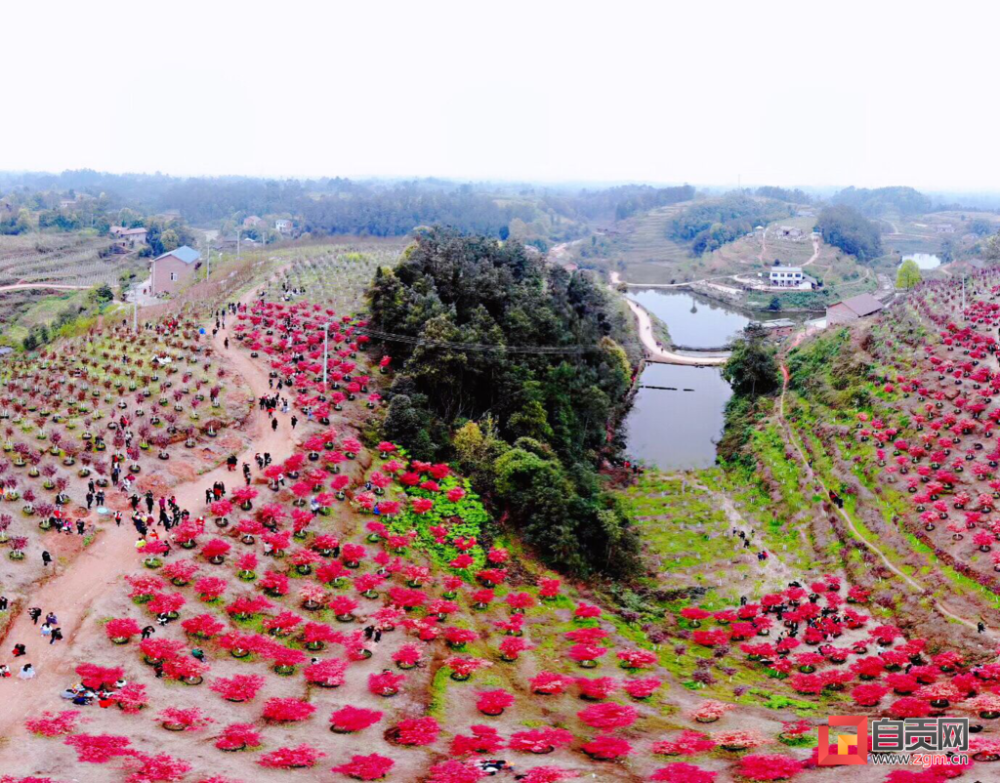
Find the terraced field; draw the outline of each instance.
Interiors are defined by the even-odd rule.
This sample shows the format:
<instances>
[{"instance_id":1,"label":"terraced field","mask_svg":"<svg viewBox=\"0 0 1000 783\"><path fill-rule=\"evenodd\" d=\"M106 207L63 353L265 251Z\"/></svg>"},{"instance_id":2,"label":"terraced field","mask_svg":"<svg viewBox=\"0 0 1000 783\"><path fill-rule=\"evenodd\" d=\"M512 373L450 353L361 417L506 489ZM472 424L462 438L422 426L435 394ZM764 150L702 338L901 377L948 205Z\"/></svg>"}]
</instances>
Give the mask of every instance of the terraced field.
<instances>
[{"instance_id":1,"label":"terraced field","mask_svg":"<svg viewBox=\"0 0 1000 783\"><path fill-rule=\"evenodd\" d=\"M405 241L395 242L377 242L309 247L296 249L291 258L291 265L282 276L278 286L285 285L294 290L303 290L310 300L329 304L338 312L352 313L363 300L364 291L370 283L377 267L394 266L405 245Z\"/></svg>"},{"instance_id":2,"label":"terraced field","mask_svg":"<svg viewBox=\"0 0 1000 783\"><path fill-rule=\"evenodd\" d=\"M54 282L82 285L89 285L105 282L115 282L126 267L134 267L142 265L132 257L101 255L111 245L107 239L86 232L70 233L36 234L13 236L0 236L0 285L9 285L21 282Z\"/></svg>"}]
</instances>

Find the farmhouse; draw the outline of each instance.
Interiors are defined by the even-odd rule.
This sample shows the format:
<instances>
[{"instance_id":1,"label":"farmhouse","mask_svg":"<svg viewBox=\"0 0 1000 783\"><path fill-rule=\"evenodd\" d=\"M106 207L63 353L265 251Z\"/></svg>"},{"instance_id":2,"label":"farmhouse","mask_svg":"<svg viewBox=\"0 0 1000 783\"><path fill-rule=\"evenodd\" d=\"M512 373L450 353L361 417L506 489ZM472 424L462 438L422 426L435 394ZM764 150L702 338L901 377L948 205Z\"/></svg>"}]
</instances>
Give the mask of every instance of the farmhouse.
<instances>
[{"instance_id":1,"label":"farmhouse","mask_svg":"<svg viewBox=\"0 0 1000 783\"><path fill-rule=\"evenodd\" d=\"M813 280L803 273L802 267L792 267L774 266L769 271L769 282L772 287L789 288L793 288L803 290L811 290L813 286Z\"/></svg>"},{"instance_id":2,"label":"farmhouse","mask_svg":"<svg viewBox=\"0 0 1000 783\"><path fill-rule=\"evenodd\" d=\"M111 234L115 239L115 244L123 249L130 250L137 246L146 244L147 234L147 229L143 227L131 228L127 228L123 226L111 226L109 230Z\"/></svg>"},{"instance_id":3,"label":"farmhouse","mask_svg":"<svg viewBox=\"0 0 1000 783\"><path fill-rule=\"evenodd\" d=\"M151 294L156 295L176 292L192 277L199 264L201 253L187 246L183 246L163 254L151 262Z\"/></svg>"},{"instance_id":4,"label":"farmhouse","mask_svg":"<svg viewBox=\"0 0 1000 783\"><path fill-rule=\"evenodd\" d=\"M878 312L885 306L870 294L865 293L846 299L827 307L826 312L827 326L849 323Z\"/></svg>"},{"instance_id":5,"label":"farmhouse","mask_svg":"<svg viewBox=\"0 0 1000 783\"><path fill-rule=\"evenodd\" d=\"M797 240L801 239L804 235L800 228L793 226L780 226L779 235L781 237Z\"/></svg>"},{"instance_id":6,"label":"farmhouse","mask_svg":"<svg viewBox=\"0 0 1000 783\"><path fill-rule=\"evenodd\" d=\"M280 233L284 235L291 234L293 226L292 221L288 219L275 219L275 229Z\"/></svg>"},{"instance_id":7,"label":"farmhouse","mask_svg":"<svg viewBox=\"0 0 1000 783\"><path fill-rule=\"evenodd\" d=\"M935 232L941 234L951 234L955 233L955 229L953 225L949 223L944 223L940 224L936 224L934 227Z\"/></svg>"},{"instance_id":8,"label":"farmhouse","mask_svg":"<svg viewBox=\"0 0 1000 783\"><path fill-rule=\"evenodd\" d=\"M264 220L258 216L254 215L250 215L243 219L243 228L255 228L264 224Z\"/></svg>"}]
</instances>

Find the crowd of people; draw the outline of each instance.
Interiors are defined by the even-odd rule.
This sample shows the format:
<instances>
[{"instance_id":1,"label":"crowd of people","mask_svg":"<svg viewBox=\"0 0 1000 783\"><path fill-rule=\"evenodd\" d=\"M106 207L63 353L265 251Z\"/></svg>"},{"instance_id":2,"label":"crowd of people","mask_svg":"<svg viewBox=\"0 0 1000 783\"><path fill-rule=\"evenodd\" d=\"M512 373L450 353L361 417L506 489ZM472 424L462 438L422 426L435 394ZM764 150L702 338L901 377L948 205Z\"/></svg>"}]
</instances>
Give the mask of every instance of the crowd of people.
<instances>
[{"instance_id":1,"label":"crowd of people","mask_svg":"<svg viewBox=\"0 0 1000 783\"><path fill-rule=\"evenodd\" d=\"M111 485L126 499L125 505L131 509L130 520L138 536L134 549L141 554L154 542L159 542L160 557L166 557L173 552L171 529L191 519L192 511L181 507L175 494L157 494L149 489L143 492L136 487L132 473L125 469L125 455L119 450L112 455ZM71 513L59 507L52 511L48 521L50 526L61 532L83 536L96 527L87 517L95 509L99 515L111 514L116 527L121 527L127 512L107 509L108 497L105 487L98 486L92 478L88 483L85 498L88 515L74 519ZM113 704L116 691L127 683L120 681L114 690L94 690L79 683L65 690L61 696L77 705L97 703L104 708ZM289 401L280 394L283 384L278 380L278 393L260 398L260 409L266 410L274 430L278 428L278 415L290 413ZM52 645L64 638L56 614L48 611L39 629L42 639ZM23 680L31 680L37 673L33 663L27 662L23 664L0 664L0 679L15 676ZM131 428L133 422L123 405L123 411L114 424L127 450L135 437ZM231 303L216 312L213 335L226 328L226 316L247 310L244 304ZM226 496L226 485L218 479L205 492L205 506ZM263 472L272 462L271 453L265 452L254 457L258 472ZM21 641L14 644L11 653L16 660L29 655L28 643ZM242 462L243 478L248 486L252 483L254 470L250 462ZM34 625L38 625L43 613L40 607L30 607L27 612ZM240 462L235 455L230 455L225 462L229 471L235 471ZM381 630L373 627L365 630L368 640L381 635ZM156 631L152 624L142 629L142 638L146 639ZM42 554L43 565L48 566L54 561L46 549ZM7 611L10 605L6 597L0 596L0 612ZM159 615L156 623L162 627L170 622L169 615ZM196 525L203 530L205 522L204 514L195 518ZM204 658L204 652L195 648L191 653L196 658ZM157 327L157 331L174 329L169 323ZM283 475L270 484L280 486L284 483Z\"/></svg>"},{"instance_id":2,"label":"crowd of people","mask_svg":"<svg viewBox=\"0 0 1000 783\"><path fill-rule=\"evenodd\" d=\"M48 611L40 627L40 633L43 641L47 639L49 646L63 639L63 635L56 614ZM19 679L26 680L33 679L37 673L33 663L14 664ZM13 645L11 654L14 659L22 658L28 655L27 643L18 642ZM33 625L38 626L38 622L42 618L43 610L38 607L30 607L26 614L31 618ZM9 678L13 676L11 666L7 664L0 664L0 678ZM0 601L0 611L5 611L8 607L8 600L4 596Z\"/></svg>"}]
</instances>

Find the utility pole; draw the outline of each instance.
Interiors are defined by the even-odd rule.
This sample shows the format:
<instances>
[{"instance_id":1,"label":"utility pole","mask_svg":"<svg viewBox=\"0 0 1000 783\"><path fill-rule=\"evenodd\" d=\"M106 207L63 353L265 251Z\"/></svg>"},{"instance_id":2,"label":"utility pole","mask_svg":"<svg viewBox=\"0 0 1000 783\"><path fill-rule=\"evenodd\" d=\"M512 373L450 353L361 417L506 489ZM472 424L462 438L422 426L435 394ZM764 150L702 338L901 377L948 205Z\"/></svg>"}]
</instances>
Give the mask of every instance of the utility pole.
<instances>
[{"instance_id":1,"label":"utility pole","mask_svg":"<svg viewBox=\"0 0 1000 783\"><path fill-rule=\"evenodd\" d=\"M963 274L962 283L962 306L963 316L966 309L966 279Z\"/></svg>"},{"instance_id":2,"label":"utility pole","mask_svg":"<svg viewBox=\"0 0 1000 783\"><path fill-rule=\"evenodd\" d=\"M211 268L211 245L209 241L207 251L207 267L206 280L210 280Z\"/></svg>"},{"instance_id":3,"label":"utility pole","mask_svg":"<svg viewBox=\"0 0 1000 783\"><path fill-rule=\"evenodd\" d=\"M322 381L324 390L326 389L327 385L328 361L328 338L329 322L326 322L324 326L324 341L323 364L323 377Z\"/></svg>"},{"instance_id":4,"label":"utility pole","mask_svg":"<svg viewBox=\"0 0 1000 783\"><path fill-rule=\"evenodd\" d=\"M138 292L135 293L136 298L133 302L133 330L136 334L138 333L137 318L137 306Z\"/></svg>"},{"instance_id":5,"label":"utility pole","mask_svg":"<svg viewBox=\"0 0 1000 783\"><path fill-rule=\"evenodd\" d=\"M236 229L237 245L237 259L240 260L241 256L240 245L241 233L239 228Z\"/></svg>"}]
</instances>

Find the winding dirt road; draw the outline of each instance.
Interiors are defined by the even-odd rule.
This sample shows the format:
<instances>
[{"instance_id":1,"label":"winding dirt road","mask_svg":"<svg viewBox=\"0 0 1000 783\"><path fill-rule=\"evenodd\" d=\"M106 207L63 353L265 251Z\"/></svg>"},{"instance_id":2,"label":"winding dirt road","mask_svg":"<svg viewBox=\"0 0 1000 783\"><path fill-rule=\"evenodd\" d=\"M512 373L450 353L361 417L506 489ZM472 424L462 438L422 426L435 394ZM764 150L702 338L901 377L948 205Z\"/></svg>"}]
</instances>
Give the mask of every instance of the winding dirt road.
<instances>
[{"instance_id":1,"label":"winding dirt road","mask_svg":"<svg viewBox=\"0 0 1000 783\"><path fill-rule=\"evenodd\" d=\"M625 301L637 319L640 338L649 358L655 361L671 364L693 366L722 366L727 360L729 356L712 356L700 357L676 353L662 348L656 340L653 334L651 318L646 310L640 305L626 298Z\"/></svg>"},{"instance_id":2,"label":"winding dirt road","mask_svg":"<svg viewBox=\"0 0 1000 783\"><path fill-rule=\"evenodd\" d=\"M140 561L134 546L137 537L127 520L120 529L105 521L105 529L91 546L78 556L63 572L51 579L31 595L31 605L57 613L65 639L50 646L24 611L17 617L7 635L7 644L26 643L28 654L23 658L11 659L12 664L32 663L38 673L35 679L26 682L14 677L5 682L3 708L0 712L0 736L10 737L23 729L23 719L43 707L58 708L50 698L72 684L74 667L80 662L73 657L73 644L96 598L114 588L122 577L136 569ZM279 463L292 453L296 439L287 416L278 415L278 428L274 431L255 403L243 431L251 437L252 446L239 456L241 462L254 463L254 453L270 452ZM252 391L254 400L269 393L267 372L244 353L233 348L227 352L223 344L229 330L221 330L211 343L219 356L226 355L233 372L241 375ZM234 475L223 465L189 482L179 484L171 490L179 505L196 514L204 507L204 490L217 480L233 482ZM0 750L0 770L5 769L4 756L16 750L16 743L7 742ZM252 291L241 300L248 304L257 292Z\"/></svg>"}]
</instances>

